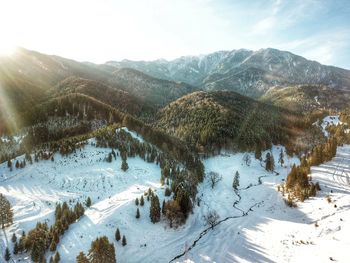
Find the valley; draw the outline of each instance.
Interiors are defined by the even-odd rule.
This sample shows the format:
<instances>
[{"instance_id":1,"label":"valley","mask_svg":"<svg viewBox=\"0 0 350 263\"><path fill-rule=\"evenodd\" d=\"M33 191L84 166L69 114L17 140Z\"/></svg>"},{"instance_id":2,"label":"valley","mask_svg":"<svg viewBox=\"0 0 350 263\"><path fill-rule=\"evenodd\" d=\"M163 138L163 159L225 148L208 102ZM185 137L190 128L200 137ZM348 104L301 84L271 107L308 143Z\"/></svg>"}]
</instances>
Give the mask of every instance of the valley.
<instances>
[{"instance_id":1,"label":"valley","mask_svg":"<svg viewBox=\"0 0 350 263\"><path fill-rule=\"evenodd\" d=\"M11 262L97 263L132 262L306 262L347 262L346 249L349 243L347 222L350 218L350 153L349 70L323 65L288 52L275 49L221 51L206 55L182 57L173 60L139 61L111 61L101 64L74 61L21 48L13 58L0 58L0 183L1 207L13 216L0 233L1 256L9 253ZM103 248L93 243L107 240L107 247Z\"/></svg>"}]
</instances>

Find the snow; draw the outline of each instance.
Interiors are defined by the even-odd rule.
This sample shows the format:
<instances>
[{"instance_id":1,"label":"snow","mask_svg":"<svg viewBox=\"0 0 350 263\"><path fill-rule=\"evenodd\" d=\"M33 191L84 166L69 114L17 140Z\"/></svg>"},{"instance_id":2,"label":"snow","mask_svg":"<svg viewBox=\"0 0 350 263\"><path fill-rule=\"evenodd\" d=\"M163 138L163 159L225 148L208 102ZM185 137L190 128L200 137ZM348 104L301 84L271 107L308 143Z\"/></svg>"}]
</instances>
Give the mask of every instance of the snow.
<instances>
[{"instance_id":1,"label":"snow","mask_svg":"<svg viewBox=\"0 0 350 263\"><path fill-rule=\"evenodd\" d=\"M327 116L322 120L321 127L324 134L327 138L329 136L328 132L326 128L330 125L340 125L343 123L339 120L339 116L338 115L334 115L332 116Z\"/></svg>"},{"instance_id":2,"label":"snow","mask_svg":"<svg viewBox=\"0 0 350 263\"><path fill-rule=\"evenodd\" d=\"M349 246L350 194L349 178L350 172L350 146L339 147L337 155L333 160L318 167L312 167L312 179L320 183L322 191L315 197L298 204L298 208L290 208L285 205L281 195L277 190L277 185L283 182L292 164L300 161L295 157L285 157L285 163L282 168L277 162L281 146L274 146L272 151L276 162L276 173L265 172L264 163L255 159L253 153L249 153L252 161L249 167L243 162L243 153L226 153L203 160L206 173L217 172L223 177L212 190L208 177L199 185L197 196L200 200L200 207L196 206L185 225L175 228L169 228L165 220L153 225L149 218L149 203L145 197L145 207L140 207L141 219L135 219L136 209L134 199L141 196L149 187L155 190L161 202L165 199L164 188L159 184L160 168L156 164L144 162L141 158L128 158L129 169L125 173L120 169L121 161L119 157L111 163L102 161L111 149L93 147L94 140L90 139L85 148L67 157L55 154L54 161L44 161L10 172L5 163L0 165L0 192L6 195L13 206L15 217L14 224L6 230L7 240L15 231L18 235L23 230L27 231L34 227L37 221L46 221L52 225L54 218L53 213L56 202L75 200L85 201L89 195L92 199L93 205L78 222L72 224L67 232L61 237L58 247L63 262L74 262L80 251L88 252L91 242L99 236L106 235L116 246L117 262L307 262L329 262L331 257L339 262L349 262L346 250ZM212 229L205 224L204 216L213 209L220 215L219 223ZM124 247L113 239L117 226L126 237L128 244ZM232 187L233 176L237 170L240 175L240 186L236 193ZM0 248L4 248L7 241L2 232L0 238ZM25 257L21 262L30 262L27 255L15 257L16 262ZM327 203L326 195L331 195L332 203ZM135 132L132 137L142 140Z\"/></svg>"}]
</instances>

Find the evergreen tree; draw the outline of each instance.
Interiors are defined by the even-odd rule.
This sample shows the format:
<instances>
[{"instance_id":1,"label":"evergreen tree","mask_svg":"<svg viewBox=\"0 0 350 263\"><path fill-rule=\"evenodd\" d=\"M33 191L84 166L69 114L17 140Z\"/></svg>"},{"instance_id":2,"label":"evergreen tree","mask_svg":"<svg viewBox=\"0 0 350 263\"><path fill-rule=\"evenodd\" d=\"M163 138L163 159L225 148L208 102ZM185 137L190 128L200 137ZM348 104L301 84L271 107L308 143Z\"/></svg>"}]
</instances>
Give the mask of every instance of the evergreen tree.
<instances>
[{"instance_id":1,"label":"evergreen tree","mask_svg":"<svg viewBox=\"0 0 350 263\"><path fill-rule=\"evenodd\" d=\"M13 254L16 255L18 254L19 250L19 246L17 242L15 242L13 250Z\"/></svg>"},{"instance_id":2,"label":"evergreen tree","mask_svg":"<svg viewBox=\"0 0 350 263\"><path fill-rule=\"evenodd\" d=\"M14 232L11 239L11 240L14 244L17 240L16 234Z\"/></svg>"},{"instance_id":3,"label":"evergreen tree","mask_svg":"<svg viewBox=\"0 0 350 263\"><path fill-rule=\"evenodd\" d=\"M56 251L57 245L56 241L54 239L51 241L50 248L49 247L50 251L53 251L51 252Z\"/></svg>"},{"instance_id":4,"label":"evergreen tree","mask_svg":"<svg viewBox=\"0 0 350 263\"><path fill-rule=\"evenodd\" d=\"M165 205L166 206L165 200L163 200L162 207L162 214L165 215L166 211Z\"/></svg>"},{"instance_id":5,"label":"evergreen tree","mask_svg":"<svg viewBox=\"0 0 350 263\"><path fill-rule=\"evenodd\" d=\"M261 160L262 155L261 152L262 148L261 150L261 146L260 144L256 144L255 151L255 159L260 160Z\"/></svg>"},{"instance_id":6,"label":"evergreen tree","mask_svg":"<svg viewBox=\"0 0 350 263\"><path fill-rule=\"evenodd\" d=\"M6 198L5 196L0 193L0 223L3 229L5 228L5 226L12 224L13 220L13 214L12 209L10 203Z\"/></svg>"},{"instance_id":7,"label":"evergreen tree","mask_svg":"<svg viewBox=\"0 0 350 263\"><path fill-rule=\"evenodd\" d=\"M7 167L11 169L12 169L12 161L9 159L7 163Z\"/></svg>"},{"instance_id":8,"label":"evergreen tree","mask_svg":"<svg viewBox=\"0 0 350 263\"><path fill-rule=\"evenodd\" d=\"M284 163L284 156L283 149L281 149L279 156L278 164L279 162L281 166L282 167Z\"/></svg>"},{"instance_id":9,"label":"evergreen tree","mask_svg":"<svg viewBox=\"0 0 350 263\"><path fill-rule=\"evenodd\" d=\"M4 257L6 261L9 261L11 259L11 255L9 250L8 247L5 249L5 253Z\"/></svg>"},{"instance_id":10,"label":"evergreen tree","mask_svg":"<svg viewBox=\"0 0 350 263\"><path fill-rule=\"evenodd\" d=\"M143 206L144 206L144 199L143 194L140 199L140 205Z\"/></svg>"},{"instance_id":11,"label":"evergreen tree","mask_svg":"<svg viewBox=\"0 0 350 263\"><path fill-rule=\"evenodd\" d=\"M60 261L60 255L58 251L57 251L54 257L54 262L57 263Z\"/></svg>"},{"instance_id":12,"label":"evergreen tree","mask_svg":"<svg viewBox=\"0 0 350 263\"><path fill-rule=\"evenodd\" d=\"M151 222L154 223L159 222L160 220L160 206L159 199L157 195L154 195L151 199L150 214Z\"/></svg>"},{"instance_id":13,"label":"evergreen tree","mask_svg":"<svg viewBox=\"0 0 350 263\"><path fill-rule=\"evenodd\" d=\"M53 256L51 256L49 262L50 263L54 263L54 259Z\"/></svg>"},{"instance_id":14,"label":"evergreen tree","mask_svg":"<svg viewBox=\"0 0 350 263\"><path fill-rule=\"evenodd\" d=\"M89 208L92 204L91 198L89 196L86 201L86 206Z\"/></svg>"},{"instance_id":15,"label":"evergreen tree","mask_svg":"<svg viewBox=\"0 0 350 263\"><path fill-rule=\"evenodd\" d=\"M114 263L116 262L116 258L115 249L113 243L109 243L108 237L104 236L99 238L92 242L91 247L88 254L91 263Z\"/></svg>"},{"instance_id":16,"label":"evergreen tree","mask_svg":"<svg viewBox=\"0 0 350 263\"><path fill-rule=\"evenodd\" d=\"M122 241L122 245L125 246L127 245L127 243L125 235L123 235Z\"/></svg>"},{"instance_id":17,"label":"evergreen tree","mask_svg":"<svg viewBox=\"0 0 350 263\"><path fill-rule=\"evenodd\" d=\"M123 159L122 162L121 168L125 173L126 169L127 171L129 167L127 161Z\"/></svg>"},{"instance_id":18,"label":"evergreen tree","mask_svg":"<svg viewBox=\"0 0 350 263\"><path fill-rule=\"evenodd\" d=\"M121 238L120 232L118 227L115 234L115 237L116 241L119 241Z\"/></svg>"},{"instance_id":19,"label":"evergreen tree","mask_svg":"<svg viewBox=\"0 0 350 263\"><path fill-rule=\"evenodd\" d=\"M139 204L139 199L137 197L135 200L135 205L138 206Z\"/></svg>"},{"instance_id":20,"label":"evergreen tree","mask_svg":"<svg viewBox=\"0 0 350 263\"><path fill-rule=\"evenodd\" d=\"M274 160L273 155L269 152L267 152L265 161L266 165L265 163L265 169L268 171L273 171L275 166L274 165Z\"/></svg>"},{"instance_id":21,"label":"evergreen tree","mask_svg":"<svg viewBox=\"0 0 350 263\"><path fill-rule=\"evenodd\" d=\"M138 220L140 217L140 215L139 208L137 208L136 217Z\"/></svg>"},{"instance_id":22,"label":"evergreen tree","mask_svg":"<svg viewBox=\"0 0 350 263\"><path fill-rule=\"evenodd\" d=\"M89 261L85 254L82 252L80 252L78 256L76 258L76 263L89 263Z\"/></svg>"},{"instance_id":23,"label":"evergreen tree","mask_svg":"<svg viewBox=\"0 0 350 263\"><path fill-rule=\"evenodd\" d=\"M238 190L238 188L240 184L239 185L239 180L240 176L238 171L236 171L233 181L232 188L233 186L234 190Z\"/></svg>"},{"instance_id":24,"label":"evergreen tree","mask_svg":"<svg viewBox=\"0 0 350 263\"><path fill-rule=\"evenodd\" d=\"M17 169L20 167L20 164L18 160L17 159L15 166Z\"/></svg>"}]
</instances>

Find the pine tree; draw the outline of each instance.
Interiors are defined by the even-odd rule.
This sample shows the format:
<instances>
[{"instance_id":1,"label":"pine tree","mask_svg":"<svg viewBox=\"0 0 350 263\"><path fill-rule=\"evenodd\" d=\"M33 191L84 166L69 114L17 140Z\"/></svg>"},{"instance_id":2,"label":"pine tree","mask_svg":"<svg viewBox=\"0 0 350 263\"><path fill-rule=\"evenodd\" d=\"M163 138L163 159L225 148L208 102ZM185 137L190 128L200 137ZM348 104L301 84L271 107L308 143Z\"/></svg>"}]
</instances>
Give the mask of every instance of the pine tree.
<instances>
[{"instance_id":1,"label":"pine tree","mask_svg":"<svg viewBox=\"0 0 350 263\"><path fill-rule=\"evenodd\" d=\"M166 205L165 200L163 200L162 207L162 214L165 215L166 211L165 207Z\"/></svg>"},{"instance_id":2,"label":"pine tree","mask_svg":"<svg viewBox=\"0 0 350 263\"><path fill-rule=\"evenodd\" d=\"M140 215L139 208L137 208L136 217L138 220L140 217Z\"/></svg>"},{"instance_id":3,"label":"pine tree","mask_svg":"<svg viewBox=\"0 0 350 263\"><path fill-rule=\"evenodd\" d=\"M91 263L114 263L116 262L116 258L115 249L113 243L109 243L108 237L104 236L99 238L98 238L94 241L91 243L91 247L88 254Z\"/></svg>"},{"instance_id":4,"label":"pine tree","mask_svg":"<svg viewBox=\"0 0 350 263\"><path fill-rule=\"evenodd\" d=\"M60 255L58 251L57 251L54 257L54 262L57 263L60 261Z\"/></svg>"},{"instance_id":5,"label":"pine tree","mask_svg":"<svg viewBox=\"0 0 350 263\"><path fill-rule=\"evenodd\" d=\"M56 251L57 245L57 244L54 239L51 241L50 248L49 247L50 251L53 251L51 252Z\"/></svg>"},{"instance_id":6,"label":"pine tree","mask_svg":"<svg viewBox=\"0 0 350 263\"><path fill-rule=\"evenodd\" d=\"M159 222L160 220L160 206L159 199L157 195L154 195L151 200L150 213L151 222L154 223Z\"/></svg>"},{"instance_id":7,"label":"pine tree","mask_svg":"<svg viewBox=\"0 0 350 263\"><path fill-rule=\"evenodd\" d=\"M20 167L20 164L18 160L17 159L15 166L17 169Z\"/></svg>"},{"instance_id":8,"label":"pine tree","mask_svg":"<svg viewBox=\"0 0 350 263\"><path fill-rule=\"evenodd\" d=\"M118 227L115 234L115 237L116 241L119 241L121 238L120 232Z\"/></svg>"},{"instance_id":9,"label":"pine tree","mask_svg":"<svg viewBox=\"0 0 350 263\"><path fill-rule=\"evenodd\" d=\"M233 186L234 190L238 190L238 188L240 184L239 185L239 180L240 176L238 171L236 171L233 181L232 188Z\"/></svg>"},{"instance_id":10,"label":"pine tree","mask_svg":"<svg viewBox=\"0 0 350 263\"><path fill-rule=\"evenodd\" d=\"M261 152L261 148L260 144L257 144L255 148L255 159L260 160L261 160L262 155Z\"/></svg>"},{"instance_id":11,"label":"pine tree","mask_svg":"<svg viewBox=\"0 0 350 263\"><path fill-rule=\"evenodd\" d=\"M14 244L17 240L16 234L14 232L11 239L11 240Z\"/></svg>"},{"instance_id":12,"label":"pine tree","mask_svg":"<svg viewBox=\"0 0 350 263\"><path fill-rule=\"evenodd\" d=\"M4 257L6 261L9 261L11 259L11 255L9 250L8 247L5 249L5 253Z\"/></svg>"},{"instance_id":13,"label":"pine tree","mask_svg":"<svg viewBox=\"0 0 350 263\"><path fill-rule=\"evenodd\" d=\"M139 199L137 197L135 200L135 205L138 206L139 204Z\"/></svg>"},{"instance_id":14,"label":"pine tree","mask_svg":"<svg viewBox=\"0 0 350 263\"><path fill-rule=\"evenodd\" d=\"M92 204L91 198L89 196L86 201L86 206L89 208Z\"/></svg>"},{"instance_id":15,"label":"pine tree","mask_svg":"<svg viewBox=\"0 0 350 263\"><path fill-rule=\"evenodd\" d=\"M274 169L274 160L273 155L269 152L267 152L265 162L266 163L265 168L268 171L273 171Z\"/></svg>"},{"instance_id":16,"label":"pine tree","mask_svg":"<svg viewBox=\"0 0 350 263\"><path fill-rule=\"evenodd\" d=\"M50 263L54 263L53 255L52 257L51 255L49 262Z\"/></svg>"},{"instance_id":17,"label":"pine tree","mask_svg":"<svg viewBox=\"0 0 350 263\"><path fill-rule=\"evenodd\" d=\"M78 256L76 258L76 263L89 263L89 261L85 254L82 252L80 252Z\"/></svg>"},{"instance_id":18,"label":"pine tree","mask_svg":"<svg viewBox=\"0 0 350 263\"><path fill-rule=\"evenodd\" d=\"M122 245L125 246L127 245L127 243L125 235L123 235L122 241Z\"/></svg>"},{"instance_id":19,"label":"pine tree","mask_svg":"<svg viewBox=\"0 0 350 263\"><path fill-rule=\"evenodd\" d=\"M144 199L143 194L140 199L140 205L143 206L144 206Z\"/></svg>"},{"instance_id":20,"label":"pine tree","mask_svg":"<svg viewBox=\"0 0 350 263\"><path fill-rule=\"evenodd\" d=\"M283 167L284 161L284 156L283 149L281 149L279 156L278 164L279 162L281 166L282 167Z\"/></svg>"},{"instance_id":21,"label":"pine tree","mask_svg":"<svg viewBox=\"0 0 350 263\"><path fill-rule=\"evenodd\" d=\"M13 220L13 214L12 209L10 203L6 198L5 196L0 193L0 222L3 229L5 228L5 226L12 224Z\"/></svg>"},{"instance_id":22,"label":"pine tree","mask_svg":"<svg viewBox=\"0 0 350 263\"><path fill-rule=\"evenodd\" d=\"M127 161L123 159L122 162L121 168L125 173L126 169L127 171L129 167Z\"/></svg>"},{"instance_id":23,"label":"pine tree","mask_svg":"<svg viewBox=\"0 0 350 263\"><path fill-rule=\"evenodd\" d=\"M17 255L19 251L19 247L17 242L15 242L13 250L13 254L16 255Z\"/></svg>"},{"instance_id":24,"label":"pine tree","mask_svg":"<svg viewBox=\"0 0 350 263\"><path fill-rule=\"evenodd\" d=\"M11 169L12 167L12 161L9 159L7 163L7 167Z\"/></svg>"}]
</instances>

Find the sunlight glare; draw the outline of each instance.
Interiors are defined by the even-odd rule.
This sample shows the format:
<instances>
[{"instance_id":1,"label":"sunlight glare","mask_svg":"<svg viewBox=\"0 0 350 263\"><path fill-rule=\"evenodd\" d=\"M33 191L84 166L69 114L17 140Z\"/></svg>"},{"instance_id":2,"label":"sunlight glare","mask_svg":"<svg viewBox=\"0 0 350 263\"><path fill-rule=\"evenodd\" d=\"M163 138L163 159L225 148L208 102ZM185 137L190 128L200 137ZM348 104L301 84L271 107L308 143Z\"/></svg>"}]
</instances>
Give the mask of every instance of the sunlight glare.
<instances>
[{"instance_id":1,"label":"sunlight glare","mask_svg":"<svg viewBox=\"0 0 350 263\"><path fill-rule=\"evenodd\" d=\"M16 47L14 45L7 43L1 43L0 41L0 56L4 57L5 56L9 56L13 55L16 51Z\"/></svg>"}]
</instances>

